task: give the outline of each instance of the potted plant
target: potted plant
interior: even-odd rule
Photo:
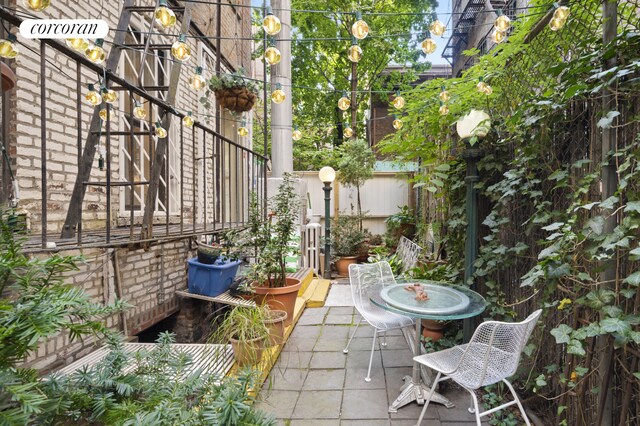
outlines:
[[[282,183],[279,187],[278,192],[268,203],[269,213],[266,220],[262,219],[260,206],[254,193],[250,206],[249,221],[244,240],[246,246],[255,257],[255,261],[250,265],[246,277],[250,281],[256,303],[267,304],[272,310],[284,310],[287,314],[285,326],[291,325],[293,318],[293,312],[298,291],[301,285],[300,280],[288,277],[286,260],[297,248],[290,244],[302,206],[298,195],[295,191],[293,175],[287,173],[283,177]]]
[[[210,84],[204,96],[200,100],[208,110],[212,107],[209,97],[212,92],[215,94],[216,100],[219,105],[233,112],[240,113],[251,110],[257,99],[258,92],[258,88],[257,84],[244,76],[245,70],[242,68],[233,73],[216,75],[212,76],[208,83]]]
[[[365,232],[360,230],[359,225],[359,218],[356,216],[341,215],[336,218],[332,219],[331,232],[331,241],[332,253],[338,257],[335,262],[338,275],[344,276],[348,276],[348,266],[353,263],[357,263],[357,258],[361,246],[364,242],[366,237]]]
[[[191,293],[214,297],[223,293],[229,289],[236,275],[241,262],[230,249],[233,244],[229,233],[225,238],[225,249],[219,243],[213,243],[209,245],[203,243],[199,243],[197,251],[197,257],[192,259],[188,260],[188,289]]]
[[[219,244],[215,243],[211,245],[201,243],[198,244],[197,255],[198,262],[209,265],[214,264],[220,256],[222,252],[222,248]]]
[[[358,227],[362,232],[364,215],[363,216],[360,190],[364,183],[373,176],[373,172],[376,161],[376,157],[368,143],[362,139],[354,139],[346,142],[340,147],[341,159],[338,165],[339,172],[338,177],[339,182],[347,186],[355,187],[357,196],[357,205]]]
[[[285,322],[287,318],[287,312],[280,310],[272,310],[265,306],[266,309],[264,322],[269,332],[269,337],[267,341],[268,346],[275,346],[284,343],[285,326]]]
[[[412,240],[415,235],[416,229],[414,212],[407,206],[402,206],[398,212],[389,216],[386,220],[387,227],[386,234],[386,241],[388,246],[396,247],[401,235]]]
[[[224,343],[228,342],[231,344],[236,362],[241,367],[258,364],[262,357],[262,353],[269,337],[269,330],[265,322],[267,316],[265,307],[258,306],[254,307],[237,306],[230,310],[212,334],[211,340],[217,343]]]

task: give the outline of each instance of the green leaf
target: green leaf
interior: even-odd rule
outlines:
[[[609,111],[606,116],[605,116],[598,121],[597,126],[598,127],[603,128],[603,129],[611,127],[612,124],[615,118],[620,115],[620,112],[616,111]]]
[[[542,228],[543,230],[552,231],[560,229],[564,224],[563,222],[556,222]]]
[[[551,330],[550,334],[554,336],[557,344],[569,343],[571,340],[570,336],[573,329],[569,326],[565,324],[562,324],[557,327]]]
[[[595,216],[587,221],[586,226],[590,229],[597,235],[602,235],[604,228],[605,221],[604,217],[600,216]]]
[[[601,202],[600,207],[604,209],[612,209],[616,206],[614,205],[619,202],[619,198],[614,196],[612,196]]]
[[[583,347],[581,342],[580,341],[572,338],[567,347],[567,351],[568,353],[577,355],[582,356],[586,355],[586,352]]]
[[[449,171],[451,168],[450,164],[446,163],[443,163],[434,168],[434,170],[438,171],[445,172]]]
[[[619,318],[607,318],[599,322],[602,330],[608,333],[612,333],[623,334],[632,329],[629,323]]]
[[[629,202],[628,202],[624,210],[624,212],[633,212],[640,213],[640,201],[631,201]]]
[[[623,282],[631,285],[637,288],[640,284],[640,271],[633,273],[627,277],[625,278]]]
[[[538,387],[543,387],[547,385],[547,383],[543,374],[540,374],[535,380],[537,388]]]

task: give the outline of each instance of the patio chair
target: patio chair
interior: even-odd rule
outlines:
[[[398,329],[414,325],[414,320],[409,317],[389,312],[372,304],[369,297],[380,292],[383,287],[396,284],[389,262],[383,261],[378,263],[368,264],[353,264],[349,266],[349,275],[351,292],[355,306],[362,317],[361,321],[357,324],[343,352],[348,353],[349,346],[358,328],[363,321],[374,327],[374,333],[367,375],[365,381],[369,383],[373,356],[375,349],[375,344],[379,333],[394,329]],[[386,346],[386,339],[381,346]]]
[[[414,360],[436,371],[437,374],[418,420],[417,426],[421,424],[432,396],[439,382],[450,379],[459,384],[471,394],[473,407],[468,410],[475,413],[477,425],[481,426],[481,417],[500,410],[516,403],[527,426],[531,425],[515,391],[507,378],[513,375],[516,371],[522,351],[526,344],[543,310],[537,310],[522,322],[512,323],[493,321],[488,321],[479,325],[469,343],[433,353],[417,356]],[[513,396],[514,400],[480,413],[477,398],[474,391],[478,388],[494,384],[501,381],[506,384]]]

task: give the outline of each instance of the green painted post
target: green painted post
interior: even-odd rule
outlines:
[[[331,254],[330,227],[330,208],[331,192],[332,188],[331,186],[331,182],[324,182],[324,186],[323,188],[325,196],[325,231],[324,268],[324,272],[323,276],[326,280],[331,278],[331,263],[330,258]]]

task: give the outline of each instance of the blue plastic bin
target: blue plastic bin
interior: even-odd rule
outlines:
[[[227,261],[220,259],[214,264],[203,264],[197,261],[197,258],[188,260],[188,286],[189,292],[212,297],[223,293],[229,289],[235,277],[241,261]]]

